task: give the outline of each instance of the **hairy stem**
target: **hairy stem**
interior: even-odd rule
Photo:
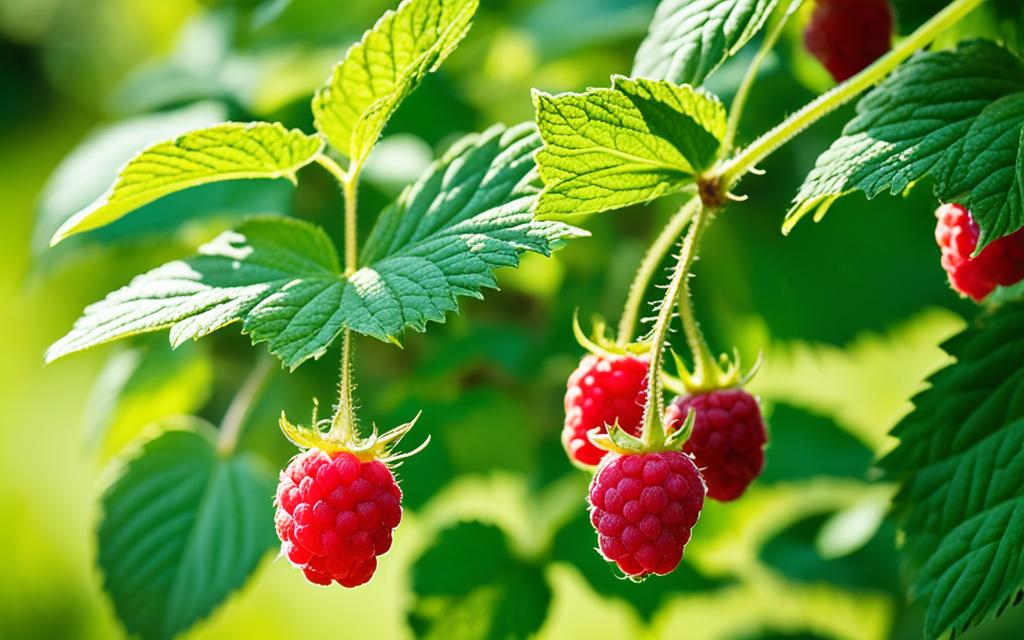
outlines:
[[[273,361],[272,357],[264,355],[260,356],[229,405],[221,422],[217,445],[218,452],[223,456],[231,455],[236,448],[246,420],[257,399],[268,381],[272,370]]]
[[[331,435],[342,442],[350,443],[358,437],[353,395],[354,385],[352,379],[352,339],[351,330],[346,327],[343,332],[338,391],[338,401],[336,410],[332,420]],[[342,183],[342,190],[344,202],[344,245],[345,257],[344,276],[349,277],[358,269],[358,229],[357,206],[359,170],[356,166]]]
[[[846,103],[881,80],[905,60],[932,41],[982,3],[985,0],[954,0],[884,56],[858,74],[809,103],[777,126],[759,138],[736,157],[722,166],[719,173],[723,187],[728,191],[746,174],[765,158],[806,128]]]
[[[789,17],[788,9],[767,34],[761,44],[760,48],[749,66],[730,106],[728,126],[722,145],[723,153],[727,154],[731,152],[744,110],[751,90],[763,63],[783,32]]]
[[[645,255],[631,284],[627,298],[618,327],[617,341],[622,347],[632,340],[640,309],[651,280],[656,270],[690,221],[699,202],[699,198],[692,198],[671,218],[650,247]]]
[[[650,338],[651,347],[648,377],[648,399],[644,409],[642,439],[645,449],[656,449],[664,443],[665,436],[662,418],[664,411],[664,401],[662,390],[661,372],[665,345],[677,300],[687,280],[695,258],[700,238],[709,217],[708,210],[702,205],[696,209],[696,214],[684,241],[659,310]]]

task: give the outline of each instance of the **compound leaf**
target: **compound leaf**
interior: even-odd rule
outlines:
[[[354,166],[360,166],[380,136],[389,119],[401,102],[427,74],[436,70],[467,33],[479,0],[404,0],[396,10],[386,12],[372,29],[366,32],[361,41],[353,45],[335,68],[326,86],[320,89],[313,98],[312,107],[316,128],[324,134],[331,146],[347,156]]]
[[[538,216],[554,217],[597,212],[645,202],[692,185],[697,176],[717,159],[726,126],[726,112],[720,101],[713,95],[686,85],[678,86],[668,82],[614,77],[611,89],[592,89],[583,94],[535,95],[536,118],[545,145],[536,157],[544,187],[537,209]]]
[[[699,85],[717,68],[744,45],[762,28],[779,0],[663,0],[658,7],[646,37],[637,50],[632,76]]]
[[[872,198],[884,192],[898,195],[926,177],[933,178],[935,195],[942,201],[956,201],[969,208],[980,226],[979,251],[988,243],[1024,226],[1024,184],[1020,167],[1024,161],[1021,141],[1024,122],[1024,61],[989,41],[972,41],[954,50],[920,54],[906,63],[859,103],[857,116],[847,125],[842,136],[821,156],[803,184],[785,221],[787,230],[811,210],[819,220],[836,199],[857,189]]]
[[[344,327],[383,340],[397,340],[408,327],[423,332],[428,321],[443,321],[446,313],[457,309],[457,296],[481,297],[481,289],[496,286],[494,268],[517,265],[519,253],[530,251],[546,255],[580,231],[561,223],[535,221],[530,213],[537,196],[533,156],[540,139],[530,125],[511,128],[495,127],[482,134],[467,136],[411,186],[380,217],[362,253],[360,269],[347,277],[342,273],[336,251],[321,227],[282,217],[256,217],[202,246],[197,256],[158,267],[88,308],[69,333],[48,350],[47,360],[126,336],[169,327],[173,346],[239,321],[255,343],[267,341],[271,351],[292,369],[308,359],[321,356]]]
[[[276,482],[274,471],[257,459],[243,454],[222,458],[207,435],[189,431],[167,431],[147,444],[106,492],[102,501],[104,513],[98,529],[99,559],[106,591],[111,595],[116,612],[129,634],[156,639],[172,638],[202,619],[244,583],[266,552],[275,546],[272,499]]]
[[[981,327],[966,330],[943,346],[957,361],[931,377],[931,388],[915,398],[915,410],[895,427],[892,434],[900,439],[900,444],[880,464],[902,486],[893,504],[905,536],[904,556],[912,578],[911,595],[925,607],[925,636],[936,639],[952,628],[960,630],[992,616],[1024,586],[1024,475],[1024,333],[1024,306],[1005,307],[985,319]]]
[[[158,143],[148,147],[129,161],[121,170],[112,187],[91,205],[71,216],[54,234],[50,244],[55,244],[72,235],[109,224],[136,209],[169,194],[199,185],[229,180],[264,178],[286,178],[294,182],[296,171],[314,160],[324,146],[321,137],[307,135],[297,130],[288,130],[278,123],[255,122],[251,123],[226,123],[184,134],[173,140]]]

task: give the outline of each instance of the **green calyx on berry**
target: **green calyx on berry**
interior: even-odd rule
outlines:
[[[691,435],[696,417],[695,411],[691,409],[683,423],[669,433],[665,434],[660,438],[656,438],[654,443],[645,443],[643,439],[632,435],[615,424],[607,426],[605,432],[598,428],[590,430],[587,434],[589,440],[597,447],[621,455],[631,455],[662,452],[667,451],[681,451],[685,443]],[[665,427],[660,417],[655,427],[664,433]]]
[[[624,345],[618,343],[607,335],[607,322],[598,315],[591,316],[592,331],[590,337],[585,333],[579,322],[578,309],[573,313],[573,332],[578,344],[591,353],[603,357],[628,355],[637,356],[643,356],[649,353],[651,345],[641,342],[631,343]]]
[[[732,356],[722,353],[716,361],[713,357],[698,358],[692,374],[678,353],[670,349],[677,371],[676,377],[663,372],[664,386],[670,391],[679,395],[695,395],[727,388],[744,386],[755,376],[763,361],[763,354],[759,353],[753,365],[746,373],[742,372],[740,356],[738,350],[734,348]]]
[[[371,434],[364,438],[359,436],[355,429],[340,430],[335,428],[330,419],[317,420],[318,403],[314,402],[313,414],[310,426],[291,424],[283,411],[278,424],[286,438],[303,450],[315,448],[329,454],[349,452],[363,462],[378,460],[395,467],[402,460],[422,451],[430,441],[429,435],[418,447],[411,451],[399,453],[394,450],[403,437],[409,433],[420,417],[420,412],[410,421],[383,433],[374,425]],[[346,433],[351,435],[340,435]]]

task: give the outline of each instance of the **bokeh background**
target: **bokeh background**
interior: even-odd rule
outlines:
[[[568,465],[558,442],[565,379],[582,354],[571,333],[572,310],[616,320],[630,279],[648,243],[678,202],[668,201],[580,221],[592,234],[547,259],[531,255],[499,276],[501,291],[462,304],[461,314],[406,339],[404,350],[362,338],[355,346],[362,420],[390,427],[424,411],[417,430],[434,438],[428,449],[399,468],[409,509],[374,582],[357,590],[315,588],[270,553],[248,583],[188,636],[195,638],[313,637],[564,638],[919,638],[922,614],[906,602],[900,580],[895,527],[884,517],[892,490],[871,472],[873,458],[893,445],[887,434],[928,374],[946,361],[938,345],[977,311],[956,298],[945,283],[933,237],[935,202],[925,188],[904,199],[846,197],[821,224],[804,223],[788,238],[779,233],[783,213],[802,177],[852,113],[848,108],[816,126],[763,164],[767,175],[742,184],[750,199],[727,210],[707,235],[694,286],[699,316],[718,350],[737,345],[748,363],[762,350],[766,364],[752,386],[764,402],[773,435],[765,474],[743,500],[731,505],[708,504],[679,572],[638,585],[622,582],[598,556],[585,511],[586,476]],[[261,351],[231,329],[171,353],[164,334],[76,355],[44,368],[41,355],[87,305],[142,271],[184,254],[249,213],[272,212],[312,219],[340,238],[341,199],[325,173],[308,167],[297,189],[282,181],[212,185],[154,203],[110,226],[47,250],[46,240],[62,220],[100,194],[125,160],[148,143],[223,120],[273,119],[312,131],[308,99],[349,45],[393,2],[389,0],[159,0],[0,0],[0,186],[4,207],[0,247],[0,353],[0,520],[0,638],[117,638],[123,635],[95,564],[98,496],[135,443],[172,415],[195,414],[216,422]],[[654,11],[654,0],[486,0],[463,46],[400,108],[366,171],[361,203],[364,234],[377,212],[460,134],[532,118],[530,88],[559,91],[606,85],[611,73],[629,73],[631,57]],[[281,408],[297,419],[308,415],[314,396],[327,405],[334,397],[336,353],[289,374],[275,373],[249,422],[241,445],[282,466],[294,452],[275,427]],[[740,141],[747,141],[826,88],[830,80],[800,46],[799,19],[768,61],[743,123]],[[970,637],[1012,638],[1024,636],[1024,615],[1015,609]],[[751,52],[744,52],[712,78],[711,88],[729,100]]]

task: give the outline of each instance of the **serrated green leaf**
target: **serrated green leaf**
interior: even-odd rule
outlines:
[[[914,57],[858,103],[858,115],[845,127],[843,135],[822,155],[800,189],[785,224],[787,230],[810,211],[819,219],[836,198],[859,189],[872,198],[884,192],[898,195],[926,177],[933,178],[935,195],[942,201],[956,201],[969,208],[980,226],[979,251],[988,243],[1024,226],[1024,207],[1022,203],[1021,138],[1024,121],[1024,63],[1013,54],[988,41],[974,41],[953,50],[925,53]]]
[[[396,10],[386,12],[372,29],[366,32],[361,41],[352,46],[334,70],[327,84],[316,93],[312,103],[315,125],[327,138],[332,147],[347,156],[353,166],[361,166],[393,113],[405,97],[412,92],[425,75],[437,70],[467,32],[478,5],[478,0],[404,0]]]
[[[951,629],[961,629],[989,618],[1024,585],[1024,425],[1024,305],[1007,306],[985,319],[981,327],[966,330],[943,346],[958,361],[931,377],[931,388],[915,398],[916,409],[892,430],[901,444],[880,463],[892,478],[903,482],[893,506],[905,534],[904,552],[912,579],[911,595],[925,606],[925,636],[936,639]]]
[[[266,552],[275,547],[272,500],[276,477],[270,468],[248,454],[222,458],[206,435],[189,431],[168,431],[147,444],[107,491],[102,500],[104,513],[98,529],[99,561],[106,589],[127,632],[145,639],[173,638],[207,615],[245,582]]]
[[[510,551],[504,534],[497,528],[476,522],[463,522],[440,533],[436,541],[416,562],[413,568],[413,589],[416,599],[409,613],[410,625],[419,638],[451,638],[499,640],[532,638],[544,623],[552,596],[551,590],[540,567],[516,557]],[[472,561],[466,562],[466,550],[473,550]]]
[[[646,37],[639,47],[634,64],[632,76],[671,81],[680,84],[700,85],[717,68],[744,45],[762,28],[779,0],[663,0],[659,5]]]
[[[535,95],[536,118],[545,145],[536,157],[544,187],[537,209],[539,217],[556,217],[597,212],[645,202],[690,187],[698,175],[715,161],[726,126],[725,108],[715,96],[689,86],[641,79],[635,80],[617,76],[611,89],[592,89],[583,94]]]
[[[48,350],[47,360],[129,335],[169,328],[172,345],[203,336],[238,320],[255,343],[267,341],[270,350],[290,368],[323,354],[343,328],[384,340],[396,340],[408,327],[423,332],[428,321],[443,321],[446,313],[457,309],[457,296],[481,297],[481,289],[496,286],[494,268],[517,265],[519,253],[530,251],[547,255],[566,239],[582,233],[562,223],[535,221],[530,213],[537,196],[533,158],[540,139],[530,125],[511,128],[495,127],[482,134],[469,136],[438,161],[380,217],[361,255],[361,268],[347,278],[343,276],[334,246],[321,228],[283,217],[257,217],[203,246],[196,257],[166,264],[137,278],[88,308],[70,332]]]
[[[226,123],[184,134],[176,139],[155,144],[142,151],[123,167],[111,189],[88,207],[74,214],[54,234],[50,244],[55,244],[71,235],[106,225],[142,206],[169,194],[199,185],[228,180],[286,178],[293,181],[298,170],[315,159],[323,147],[323,140],[317,136],[309,136],[297,130],[289,130],[277,123]]]

